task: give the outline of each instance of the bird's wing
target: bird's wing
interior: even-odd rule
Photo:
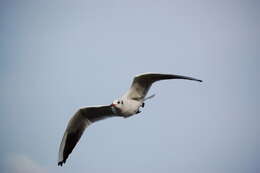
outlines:
[[[60,145],[59,152],[59,156],[58,165],[62,167],[62,164],[66,162],[66,160],[79,140],[85,129],[87,127],[92,123],[96,121],[104,119],[110,117],[115,116],[111,106],[98,106],[94,107],[88,107],[79,109],[75,114],[70,120],[68,124],[65,132]]]
[[[202,82],[203,81],[195,78],[185,76],[169,74],[162,74],[150,73],[146,73],[144,74],[138,75],[134,77],[132,84],[130,88],[125,95],[125,97],[130,98],[128,99],[143,100],[146,95],[152,84],[153,83],[160,80],[175,79],[181,79],[192,80],[200,82]]]

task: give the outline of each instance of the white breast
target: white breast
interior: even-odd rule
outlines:
[[[139,109],[142,104],[142,102],[134,100],[132,100],[126,99],[128,100],[124,100],[124,105],[123,105],[121,110],[123,115],[126,116],[128,116],[136,114],[136,113]]]

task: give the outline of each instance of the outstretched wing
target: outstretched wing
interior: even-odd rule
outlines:
[[[125,96],[130,99],[140,100],[144,99],[152,84],[153,83],[160,80],[175,79],[181,79],[192,80],[200,82],[202,82],[203,81],[195,78],[185,76],[169,74],[162,74],[150,73],[146,73],[144,74],[138,75],[134,78],[131,86],[127,93],[126,92]]]
[[[59,150],[59,156],[58,165],[61,166],[65,163],[69,155],[70,154],[82,135],[86,127],[87,127],[92,123],[96,121],[104,119],[110,117],[115,116],[112,110],[112,106],[99,106],[95,107],[88,107],[79,109],[75,114],[70,120],[68,124],[61,142]]]

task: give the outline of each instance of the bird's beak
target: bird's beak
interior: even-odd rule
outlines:
[[[115,104],[112,103],[111,105],[112,107],[116,107]]]

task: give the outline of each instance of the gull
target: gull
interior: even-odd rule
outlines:
[[[150,88],[153,83],[160,80],[177,79],[182,79],[191,80],[195,81],[202,82],[202,80],[190,77],[178,75],[170,74],[147,73],[143,73],[134,77],[132,84],[129,90],[120,98],[113,101],[112,104],[108,105],[99,106],[95,106],[80,108],[74,115],[70,120],[68,124],[62,139],[59,150],[59,154],[58,165],[61,166],[65,163],[68,157],[76,145],[83,133],[86,128],[93,123],[100,120],[111,117],[122,117],[126,118],[136,114],[141,113],[140,108],[145,106],[144,102],[148,99],[150,99],[156,95],[146,96]]]

